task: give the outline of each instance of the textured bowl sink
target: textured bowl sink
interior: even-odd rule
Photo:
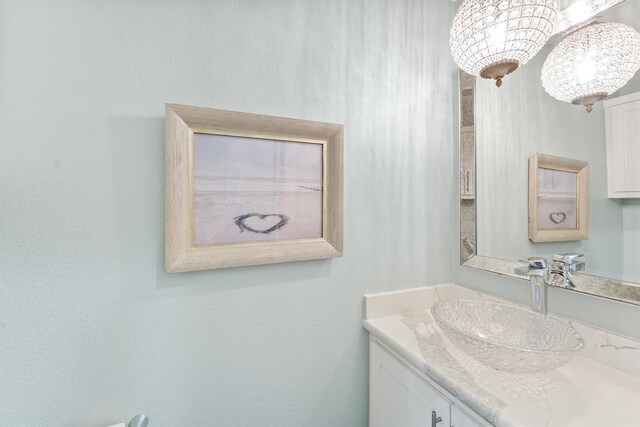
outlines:
[[[437,324],[452,343],[473,358],[496,369],[510,372],[531,373],[546,371],[562,366],[583,348],[584,343],[579,334],[568,325],[545,315],[525,309],[499,303],[474,300],[445,300],[437,303],[432,307],[431,312]]]

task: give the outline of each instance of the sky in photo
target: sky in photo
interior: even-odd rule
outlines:
[[[577,186],[577,173],[550,169],[538,168],[538,191],[539,197],[551,196],[556,195],[571,198],[576,198]]]
[[[194,173],[196,177],[220,177],[274,180],[289,180],[322,181],[322,144],[292,142],[196,133],[194,147]]]

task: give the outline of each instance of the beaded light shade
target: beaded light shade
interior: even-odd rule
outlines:
[[[588,112],[592,111],[593,104],[624,86],[640,68],[640,33],[627,25],[616,23],[592,23],[571,33],[553,49],[543,64],[542,73],[542,83],[547,93],[559,100],[577,105],[584,105]]]
[[[461,69],[470,74],[495,79],[497,86],[501,86],[502,78],[530,60],[542,47],[553,32],[559,7],[558,0],[465,0],[456,13],[450,33],[450,44],[452,55],[456,63]]]

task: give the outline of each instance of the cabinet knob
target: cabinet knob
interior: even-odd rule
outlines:
[[[437,415],[435,411],[432,411],[431,421],[432,425],[432,427],[436,427],[436,424],[442,421],[442,417],[437,417]]]

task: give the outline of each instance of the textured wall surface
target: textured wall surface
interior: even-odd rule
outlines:
[[[628,199],[623,202],[624,244],[624,263],[625,267],[624,271],[627,280],[636,280],[640,275],[640,264],[637,259],[640,255],[640,199]]]
[[[451,280],[454,218],[453,117],[456,71],[448,53],[448,32],[455,4],[445,0],[359,1],[47,1],[0,1],[0,374],[0,426],[101,426],[147,412],[154,426],[254,426],[258,425],[363,426],[367,423],[367,335],[361,327],[363,293],[442,283]],[[172,275],[163,273],[163,118],[165,101],[340,123],[345,125],[345,257],[338,259]]]

